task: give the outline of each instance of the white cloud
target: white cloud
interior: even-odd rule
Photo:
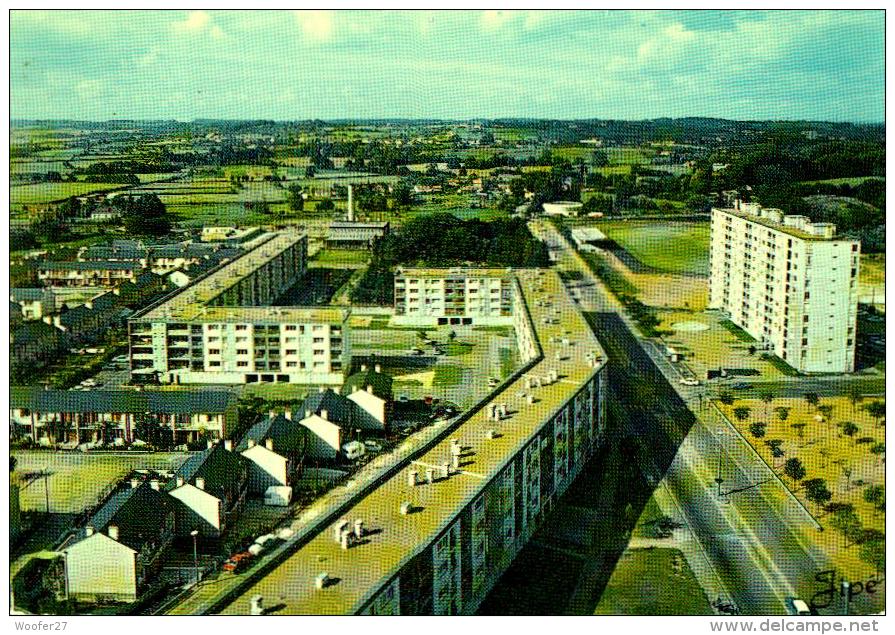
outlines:
[[[324,42],[332,39],[334,32],[334,13],[331,11],[319,10],[307,11],[303,10],[301,11],[294,11],[295,18],[304,35],[311,40],[319,42]]]

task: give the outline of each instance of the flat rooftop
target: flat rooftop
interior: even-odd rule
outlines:
[[[803,240],[812,241],[844,241],[855,242],[847,239],[835,236],[829,238],[809,233],[798,228],[785,225],[782,222],[778,223],[770,219],[758,216],[754,214],[731,208],[713,208],[713,211],[719,211],[766,227],[792,236]]]
[[[459,277],[469,278],[474,277],[484,277],[507,278],[513,274],[522,271],[509,268],[472,268],[458,267],[454,268],[450,267],[437,268],[423,267],[398,267],[395,272],[396,277],[442,278]]]
[[[288,231],[279,233],[271,233],[264,236],[264,241],[249,251],[183,288],[160,303],[137,317],[142,320],[192,320],[200,317],[212,320],[208,316],[218,309],[223,309],[220,315],[245,315],[246,311],[255,310],[272,315],[271,311],[284,309],[281,307],[209,307],[208,304],[219,295],[305,237],[303,232]]]
[[[413,467],[424,477],[426,466],[439,466],[450,458],[451,438],[469,448],[460,472],[428,485],[408,486],[406,468],[374,489],[342,516],[350,521],[362,518],[367,529],[373,531],[367,542],[344,551],[335,540],[329,525],[270,573],[223,610],[223,614],[247,614],[251,597],[262,594],[266,606],[283,605],[276,614],[349,614],[357,611],[414,556],[430,544],[508,463],[512,460],[540,429],[606,362],[594,367],[589,364],[588,352],[606,358],[598,341],[565,290],[558,275],[551,270],[515,270],[543,355],[531,369],[505,389],[493,394],[492,403],[506,403],[510,417],[498,422],[489,419],[485,408],[477,411],[415,462]],[[527,390],[524,377],[546,375],[555,369],[561,378],[551,385]],[[324,571],[337,582],[321,590],[315,588],[314,578]],[[419,511],[401,516],[400,504],[408,500]],[[494,428],[501,436],[488,440],[485,433]],[[528,406],[525,395],[533,393],[537,402]],[[568,338],[570,345],[562,344],[562,338]]]

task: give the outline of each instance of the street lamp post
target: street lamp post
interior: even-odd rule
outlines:
[[[199,572],[197,552],[197,540],[198,530],[193,529],[190,534],[193,539],[194,570],[195,576],[195,584],[198,585],[199,581]]]

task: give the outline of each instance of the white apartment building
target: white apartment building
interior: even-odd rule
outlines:
[[[513,313],[514,278],[511,270],[474,268],[401,268],[396,270],[394,282],[395,298],[395,324],[430,326],[449,324],[461,325],[478,324],[511,324]]]
[[[854,372],[860,245],[858,241],[836,238],[834,225],[827,223],[813,223],[805,216],[785,215],[780,211],[738,201],[732,209],[713,209],[711,227],[711,273],[709,306],[727,313],[730,319],[798,371],[809,373],[833,373]]]
[[[307,237],[304,233],[284,232],[272,236],[247,253],[187,285],[158,303],[137,314],[129,321],[131,369],[135,376],[155,375],[162,383],[226,383],[233,384],[263,382],[341,384],[350,361],[347,310],[333,307],[269,306],[281,295],[304,276],[307,258]]]

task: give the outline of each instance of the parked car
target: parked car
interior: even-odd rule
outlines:
[[[365,445],[357,441],[350,441],[342,446],[342,450],[346,458],[350,460],[354,460],[362,457],[365,453]]]
[[[691,377],[681,378],[680,382],[682,385],[691,386],[697,386],[701,383],[696,379]]]
[[[248,551],[235,554],[225,561],[222,567],[224,571],[237,573],[247,567],[250,563],[253,557]]]
[[[383,448],[382,444],[375,440],[367,440],[363,442],[367,450],[374,452],[382,452],[384,448]]]
[[[744,382],[739,382],[732,385],[732,388],[738,390],[747,390],[752,388],[753,386],[752,384]]]

